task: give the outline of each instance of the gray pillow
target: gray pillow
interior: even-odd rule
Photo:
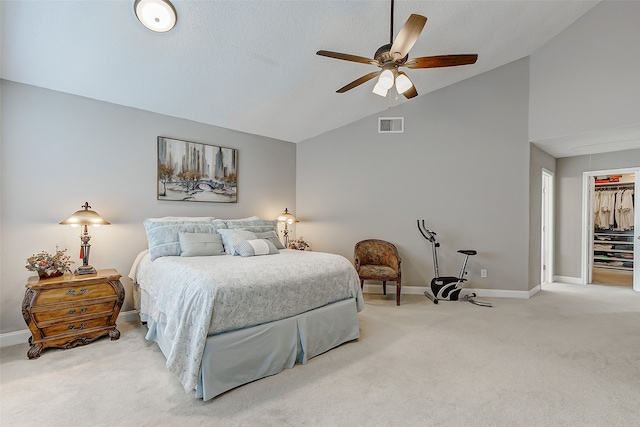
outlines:
[[[184,257],[203,256],[225,255],[225,253],[222,241],[222,236],[218,234],[180,232],[179,237],[181,252],[180,256]]]
[[[230,255],[235,255],[235,246],[239,243],[248,240],[256,239],[255,233],[246,230],[232,229],[219,229],[218,233],[222,236],[225,252]]]
[[[266,232],[259,232],[255,233],[257,238],[260,239],[267,239],[271,241],[277,249],[285,249],[285,247],[278,237],[276,232],[274,231],[268,231]]]
[[[279,252],[276,248],[274,244],[268,239],[252,239],[254,240],[249,240],[238,243],[234,248],[236,253],[242,257],[248,257],[252,256],[265,255],[278,254]]]

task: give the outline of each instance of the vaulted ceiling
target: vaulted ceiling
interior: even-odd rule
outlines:
[[[348,62],[317,56],[316,51],[322,49],[369,57],[390,38],[390,2],[365,0],[318,1],[178,1],[172,1],[179,16],[177,26],[167,33],[153,33],[141,25],[134,16],[133,0],[35,1],[1,1],[2,78],[9,80],[291,142],[299,142],[405,102],[415,102],[393,93],[384,99],[371,93],[375,81],[370,81],[343,94],[336,94],[336,89],[377,68],[371,65]],[[451,68],[407,70],[420,96],[530,55],[595,5],[593,1],[409,1],[396,0],[394,28],[396,35],[411,13],[425,15],[428,20],[409,57],[463,53],[478,53],[477,64]]]

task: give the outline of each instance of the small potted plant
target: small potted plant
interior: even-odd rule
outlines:
[[[56,254],[51,254],[45,251],[33,255],[26,260],[27,264],[25,268],[30,271],[36,271],[40,278],[48,278],[60,276],[67,272],[71,272],[70,265],[74,263],[66,253],[66,249],[60,250],[56,249]]]
[[[311,248],[309,244],[305,241],[304,240],[302,236],[299,239],[293,240],[289,242],[289,247],[290,249],[303,250],[311,250]]]

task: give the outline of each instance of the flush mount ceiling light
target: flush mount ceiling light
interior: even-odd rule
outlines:
[[[177,16],[175,8],[169,0],[136,0],[134,4],[134,10],[137,18],[144,26],[153,31],[158,32],[166,32],[172,29],[175,25],[177,20]]]

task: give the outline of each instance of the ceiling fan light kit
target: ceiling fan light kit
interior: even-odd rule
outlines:
[[[134,9],[137,19],[147,28],[156,32],[166,32],[170,30],[175,26],[177,19],[177,14],[175,8],[169,0],[136,0],[134,4]]]
[[[394,40],[393,35],[393,25],[394,1],[391,0],[391,43],[381,46],[376,52],[373,59],[359,56],[323,50],[318,50],[317,55],[348,61],[374,65],[382,70],[367,74],[337,90],[338,93],[343,93],[372,79],[378,77],[376,84],[373,89],[374,94],[386,97],[389,90],[395,85],[397,92],[410,99],[418,95],[417,90],[407,75],[398,69],[403,66],[411,69],[447,67],[474,64],[477,60],[478,54],[443,55],[408,59],[409,52],[417,40],[427,20],[423,15],[411,14]]]
[[[377,82],[372,91],[373,93],[382,97],[386,97],[389,90],[382,87]]]
[[[402,73],[401,73],[397,76],[396,81],[396,88],[398,92],[398,93],[403,94],[413,86],[413,84],[406,74]]]
[[[392,69],[387,68],[382,71],[379,77],[378,81],[378,85],[382,88],[387,90],[392,88],[394,83],[394,73],[390,70]]]

